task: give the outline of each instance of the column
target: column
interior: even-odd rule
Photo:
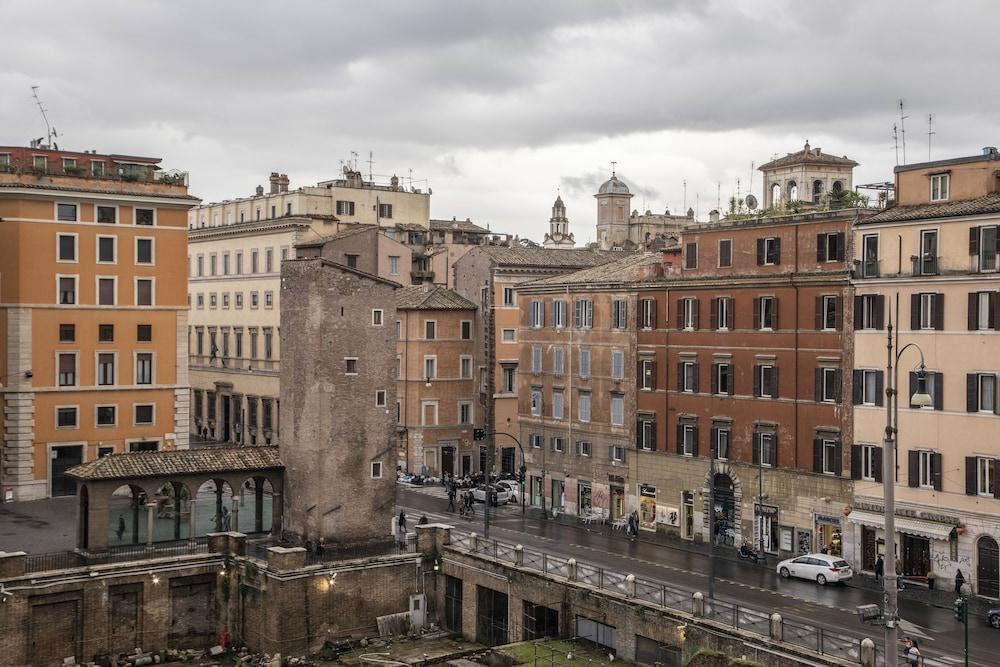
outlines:
[[[230,532],[239,532],[239,502],[238,497],[234,497],[231,502],[232,502],[232,508],[231,512],[232,516]]]
[[[196,511],[197,503],[196,498],[192,498],[189,502],[189,541],[195,541],[197,537],[197,531],[196,527],[197,519]]]
[[[272,520],[270,530],[272,536],[280,536],[283,528],[283,504],[282,493],[272,488]]]
[[[146,503],[147,513],[147,533],[146,544],[147,548],[151,548],[153,543],[156,503]]]

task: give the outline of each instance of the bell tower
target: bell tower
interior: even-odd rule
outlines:
[[[560,247],[567,248],[575,246],[574,236],[568,230],[569,222],[566,213],[565,205],[559,194],[552,207],[552,214],[549,222],[550,228],[543,241],[543,247]]]
[[[600,186],[598,193],[593,196],[597,199],[597,239],[600,249],[605,250],[620,246],[628,240],[630,200],[633,196],[624,182],[617,178],[613,164],[611,177]]]

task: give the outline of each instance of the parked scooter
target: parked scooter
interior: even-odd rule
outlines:
[[[751,561],[756,564],[761,558],[761,554],[748,543],[745,541],[738,550],[737,555],[738,559]]]

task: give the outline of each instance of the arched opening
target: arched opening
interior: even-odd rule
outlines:
[[[996,540],[990,536],[982,536],[977,543],[977,591],[980,596],[994,598],[1000,597],[1000,549]]]
[[[112,547],[130,544],[138,544],[145,541],[146,506],[146,492],[139,487],[127,484],[119,487],[111,494],[108,503],[108,526],[107,545]]]
[[[770,203],[771,207],[777,208],[781,203],[781,187],[779,183],[774,183],[771,188],[771,201]]]
[[[812,187],[812,194],[813,202],[818,204],[822,196],[824,188],[823,180],[818,179],[813,182]]]
[[[271,531],[273,519],[273,506],[274,492],[269,478],[258,476],[244,482],[239,495],[240,512],[245,518],[247,529],[242,532],[266,533]]]
[[[832,188],[832,192],[836,195],[840,195],[843,190],[843,184],[840,180],[833,182]]]
[[[789,182],[787,186],[788,198],[789,201],[794,201],[798,200],[798,186],[795,180]]]
[[[196,494],[196,535],[202,535],[212,532],[223,532],[235,530],[233,513],[237,510],[236,499],[231,485],[223,480],[213,479],[205,482],[200,486]]]
[[[78,500],[79,509],[78,520],[78,547],[86,551],[89,547],[89,487],[85,484],[79,489]]]
[[[714,505],[712,509],[714,516],[714,525],[716,543],[730,543],[728,538],[732,536],[735,543],[735,490],[732,478],[727,473],[716,473],[713,480],[714,492]]]
[[[190,493],[185,485],[179,482],[166,482],[156,491],[153,501],[154,506],[153,517],[153,541],[162,541],[179,540],[188,536],[191,502]]]

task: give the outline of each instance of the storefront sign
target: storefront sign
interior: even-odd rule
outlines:
[[[754,510],[756,515],[765,517],[774,518],[778,516],[779,510],[777,506],[754,504]]]
[[[815,515],[815,520],[817,524],[824,524],[839,527],[841,526],[841,518],[833,516],[818,514]]]
[[[926,520],[941,523],[958,526],[962,523],[957,517],[950,516],[927,511],[903,507],[897,507],[895,511],[895,516]],[[860,510],[878,513],[884,513],[884,506],[876,503],[854,502],[854,508]]]
[[[647,485],[640,485],[639,490],[641,496],[656,498],[656,487],[651,486]]]

